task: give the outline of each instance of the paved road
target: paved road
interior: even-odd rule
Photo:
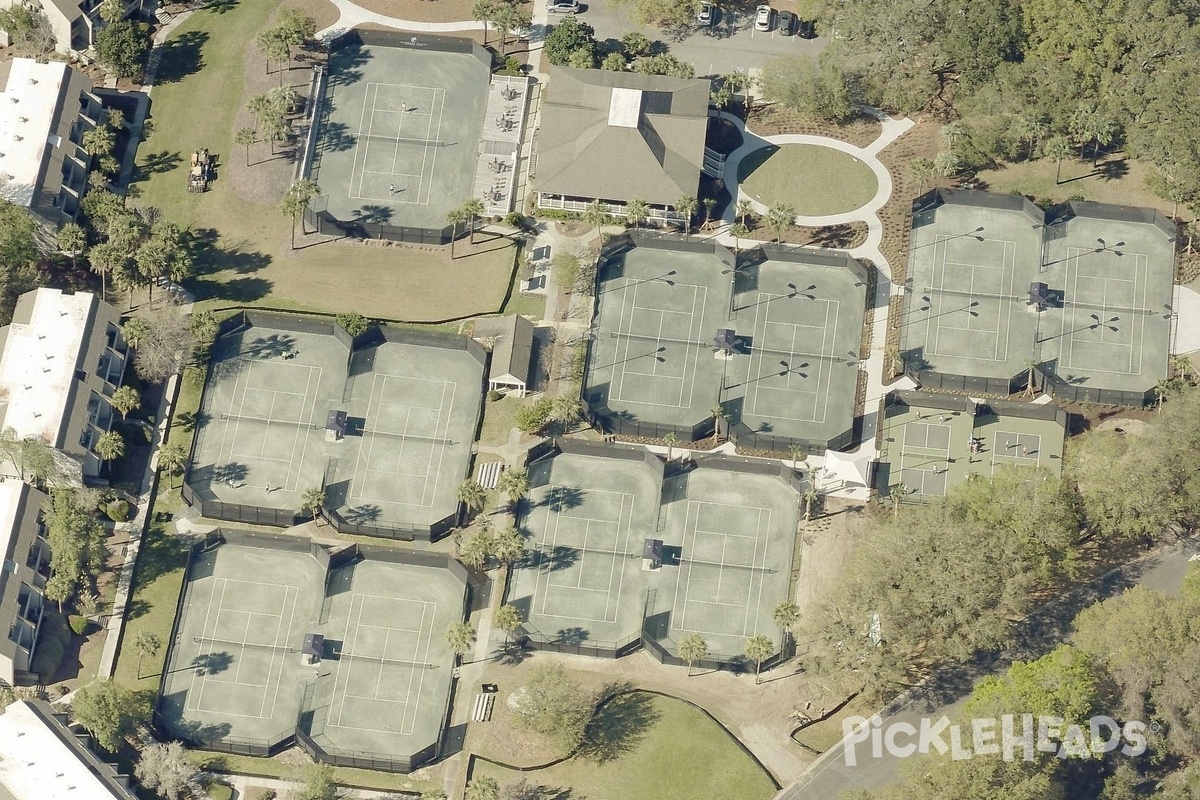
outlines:
[[[827,36],[808,41],[797,36],[781,36],[777,32],[761,33],[753,30],[753,12],[739,14],[734,11],[723,11],[713,28],[694,29],[678,41],[674,41],[660,29],[637,25],[629,19],[629,7],[612,8],[609,0],[593,0],[584,4],[580,19],[595,28],[596,39],[602,42],[608,39],[618,40],[636,29],[653,41],[663,41],[677,58],[693,63],[698,77],[721,75],[737,70],[759,69],[771,58],[778,55],[799,53],[816,57],[828,44]],[[548,21],[552,26],[557,20],[553,14]]]
[[[888,721],[905,722],[918,725],[921,718],[939,719],[943,714],[952,718],[976,681],[986,674],[1004,669],[1013,659],[1028,659],[1048,650],[1061,640],[1071,620],[1082,607],[1136,584],[1174,594],[1180,586],[1191,556],[1200,549],[1200,544],[1193,542],[1158,555],[1149,557],[1108,574],[1093,587],[1076,592],[1035,616],[1020,634],[1014,652],[940,675],[937,681],[919,694],[901,711],[888,717]],[[844,753],[840,745],[820,760],[800,782],[782,791],[775,800],[836,800],[846,791],[854,789],[876,789],[893,783],[897,778],[898,759],[894,757],[871,758],[869,742],[857,746],[855,767],[847,767]]]

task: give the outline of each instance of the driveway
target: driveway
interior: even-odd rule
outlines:
[[[791,54],[819,55],[828,44],[828,37],[822,36],[813,40],[779,35],[777,31],[762,33],[753,30],[753,10],[742,12],[722,9],[714,27],[692,29],[679,41],[675,41],[666,33],[656,28],[637,25],[629,19],[630,9],[628,5],[618,8],[612,7],[611,0],[590,0],[579,18],[593,27],[598,41],[609,39],[618,40],[628,33],[637,30],[653,41],[663,41],[669,48],[669,52],[681,60],[693,63],[697,77],[722,75],[738,70],[761,69],[766,62],[775,56]],[[554,25],[555,18],[551,16],[550,23]]]

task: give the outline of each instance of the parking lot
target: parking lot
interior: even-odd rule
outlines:
[[[754,31],[754,8],[748,3],[740,10],[720,6],[714,25],[708,28],[695,28],[678,42],[662,30],[647,26],[639,26],[630,19],[630,6],[613,7],[611,0],[593,0],[584,3],[580,19],[593,27],[597,41],[616,40],[635,30],[644,34],[652,41],[662,41],[668,45],[670,53],[680,59],[694,64],[697,77],[725,74],[737,70],[761,69],[772,57],[789,54],[801,54],[817,57],[829,43],[827,32],[818,30],[819,38],[808,40],[795,36],[781,36],[777,29],[767,33]],[[795,10],[795,3],[772,4],[778,10]],[[549,21],[553,26],[561,17],[552,14]]]

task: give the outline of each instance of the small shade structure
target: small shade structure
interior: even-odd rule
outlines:
[[[488,390],[507,392],[523,398],[528,391],[534,335],[534,326],[531,321],[519,315],[510,315],[505,317],[482,320],[476,323],[473,337],[477,340],[490,340],[491,354],[488,378]]]
[[[1058,305],[1055,293],[1043,282],[1031,282],[1029,290],[1029,305],[1033,307],[1036,311],[1041,311],[1049,307],[1055,307]]]
[[[331,410],[328,414],[325,428],[326,436],[325,434],[326,441],[338,442],[344,439],[346,433],[348,417],[348,412],[343,410]]]
[[[869,485],[871,459],[869,454],[849,454],[826,450],[819,489],[826,492],[836,491],[841,489],[864,488]]]
[[[645,571],[650,571],[659,569],[662,565],[663,551],[663,541],[660,539],[647,538],[644,543],[642,558],[643,563],[641,568]]]
[[[717,350],[718,355],[733,355],[737,353],[741,343],[733,329],[724,329],[718,329],[716,336],[713,338],[713,343]]]
[[[314,633],[309,633],[305,635],[301,652],[302,658],[309,664],[314,664],[319,663],[323,656],[325,638],[322,634]]]

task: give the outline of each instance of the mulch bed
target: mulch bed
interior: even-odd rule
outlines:
[[[882,131],[881,123],[871,117],[858,117],[841,124],[808,118],[777,105],[758,105],[752,109],[747,127],[756,134],[763,136],[794,134],[821,136],[837,139],[859,147],[865,147],[877,139]]]

